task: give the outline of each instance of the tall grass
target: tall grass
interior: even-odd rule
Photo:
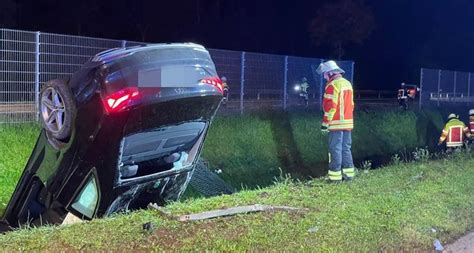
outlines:
[[[7,205],[30,155],[38,134],[38,125],[17,125],[19,126],[0,127],[0,184],[1,188],[0,195],[0,216],[2,215],[6,206]]]
[[[217,117],[211,126],[204,147],[203,156],[209,163],[213,170],[222,170],[222,178],[237,188],[247,187],[252,188],[269,185],[282,174],[290,173],[294,176],[300,178],[318,177],[326,174],[327,164],[327,136],[320,134],[321,114],[309,112],[302,113],[268,112],[269,111],[250,115]],[[358,165],[365,160],[373,160],[378,157],[386,157],[388,161],[393,154],[411,150],[417,147],[434,147],[437,138],[443,125],[443,115],[435,111],[406,112],[394,111],[386,111],[368,112],[358,111],[355,115],[355,128],[353,132],[353,153]],[[0,206],[5,205],[28,158],[35,141],[39,127],[35,125],[28,125],[11,128],[0,127],[0,170],[7,173],[0,173],[0,182],[2,186],[6,186],[4,193],[0,193]]]
[[[259,114],[218,118],[212,126],[206,141],[203,155],[210,163],[211,167],[222,169],[223,177],[236,186],[243,184],[249,187],[264,186],[270,184],[275,176],[279,176],[280,171],[276,168],[281,168],[283,173],[290,173],[298,177],[316,177],[326,174],[328,158],[327,136],[320,133],[320,128],[322,115],[315,113],[296,113],[266,112]],[[368,112],[358,111],[355,115],[355,128],[353,132],[353,150],[354,159],[359,163],[364,160],[379,159],[389,160],[393,154],[407,152],[418,147],[427,147],[434,148],[439,134],[443,126],[443,118],[441,114],[435,111],[386,111]]]
[[[234,186],[239,187],[243,184],[252,185],[257,185],[264,181],[271,181],[274,175],[278,175],[278,171],[279,163],[276,156],[278,143],[274,141],[272,131],[271,122],[252,116],[237,116],[216,118],[211,127],[204,145],[203,157],[210,162],[210,166],[214,169],[221,169],[223,179],[234,184]]]

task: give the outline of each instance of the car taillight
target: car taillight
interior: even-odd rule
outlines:
[[[208,84],[212,85],[217,88],[220,93],[223,93],[223,84],[220,78],[218,77],[208,77],[210,78],[205,78],[201,80],[201,83]]]
[[[140,95],[138,88],[134,87],[130,87],[118,91],[112,94],[107,96],[103,99],[103,103],[107,113],[111,113],[118,112],[123,110],[133,103],[135,101],[139,99]]]

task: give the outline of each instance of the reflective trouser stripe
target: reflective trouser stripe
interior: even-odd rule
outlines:
[[[343,168],[342,171],[342,173],[346,176],[351,178],[355,176],[355,169],[353,168]]]
[[[449,147],[459,147],[463,146],[463,143],[461,142],[448,142],[446,146]]]
[[[338,181],[342,180],[342,175],[341,171],[336,171],[328,170],[328,173],[329,179],[334,181]]]

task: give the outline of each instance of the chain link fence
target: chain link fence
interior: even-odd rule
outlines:
[[[129,41],[85,37],[37,32],[4,29],[0,29],[0,123],[16,123],[33,122],[38,120],[38,109],[39,93],[42,84],[53,79],[67,79],[76,71],[92,56],[104,50],[121,47],[144,45],[145,43]],[[319,109],[325,80],[314,72],[323,59],[299,57],[209,49],[220,77],[226,77],[229,88],[228,101],[220,108],[220,113],[243,113],[264,108],[278,108],[286,110],[293,107],[302,108],[307,107],[298,91],[293,88],[306,80],[309,85],[308,94],[308,107]],[[341,61],[337,63],[346,71],[345,77],[353,82],[354,61]]]
[[[474,77],[474,73],[434,69],[422,68],[420,72],[420,87],[421,91],[420,94],[419,107],[434,107],[443,105],[468,105],[474,103],[474,80],[472,80]]]

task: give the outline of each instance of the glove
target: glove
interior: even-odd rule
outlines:
[[[321,127],[321,132],[324,136],[325,135],[329,132],[328,127],[329,126],[323,125]]]

